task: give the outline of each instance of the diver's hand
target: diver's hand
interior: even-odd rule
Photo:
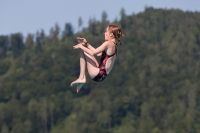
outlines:
[[[87,46],[87,40],[84,38],[77,37],[77,40],[80,44],[81,42],[83,46]]]
[[[77,41],[80,43],[86,43],[88,41],[84,38],[77,37]]]
[[[78,45],[74,45],[73,48],[75,49],[79,49],[80,48],[79,45],[81,44],[76,44]]]

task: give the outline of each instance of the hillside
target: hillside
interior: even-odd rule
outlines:
[[[0,129],[1,133],[198,133],[200,130],[200,69],[200,12],[184,12],[180,10],[155,9],[150,7],[143,12],[128,16],[124,14],[121,19],[114,22],[110,22],[104,19],[101,22],[94,19],[89,20],[89,26],[77,33],[73,33],[72,24],[66,23],[64,30],[61,30],[57,24],[52,28],[49,35],[45,35],[43,31],[40,31],[35,34],[29,34],[25,39],[20,33],[12,34],[8,36],[0,36]],[[118,47],[118,54],[116,63],[112,71],[103,83],[99,83],[93,82],[87,74],[87,83],[77,95],[75,88],[69,87],[70,83],[78,77],[79,71],[79,50],[73,50],[72,46],[77,43],[76,36],[85,37],[92,45],[96,47],[104,41],[103,34],[106,27],[109,23],[115,23],[120,24],[124,32],[125,36],[122,40],[122,45]]]

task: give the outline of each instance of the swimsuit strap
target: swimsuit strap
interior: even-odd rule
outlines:
[[[117,47],[115,44],[115,50],[114,54],[110,55],[107,55],[107,54],[105,50],[102,52],[102,55],[100,61],[99,68],[102,66],[104,66],[104,70],[105,69],[105,65],[108,58],[109,58],[115,55],[116,54],[117,56]]]
[[[111,55],[107,55],[106,51],[105,53],[108,57],[109,58],[115,55],[116,54],[117,56],[117,47],[116,42],[112,42],[115,44],[115,52]]]
[[[111,55],[108,55],[106,54],[108,57],[109,58],[115,55],[117,51],[117,49],[116,47],[115,53]]]

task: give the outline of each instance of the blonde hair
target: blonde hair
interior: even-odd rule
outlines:
[[[125,35],[122,33],[122,31],[121,27],[115,24],[110,24],[109,26],[108,24],[108,29],[112,34],[113,32],[113,34],[115,38],[118,42],[121,46],[122,44],[120,38]]]

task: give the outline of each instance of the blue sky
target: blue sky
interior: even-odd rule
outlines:
[[[64,29],[64,25],[69,22],[73,25],[75,31],[79,30],[78,29],[78,19],[81,15],[83,22],[83,27],[87,27],[89,18],[95,18],[100,21],[103,10],[107,13],[109,22],[111,22],[115,19],[120,17],[119,12],[124,7],[126,15],[136,14],[140,12],[144,11],[145,7],[151,6],[155,8],[172,9],[180,9],[184,11],[190,11],[194,12],[196,11],[200,12],[200,0],[140,0],[120,0],[116,1],[112,0],[56,0],[0,0],[0,35],[8,35],[14,33],[20,32],[25,36],[29,33],[34,34],[38,31],[44,30],[46,34],[49,34],[50,28],[54,27],[56,23],[60,26],[61,30]]]

